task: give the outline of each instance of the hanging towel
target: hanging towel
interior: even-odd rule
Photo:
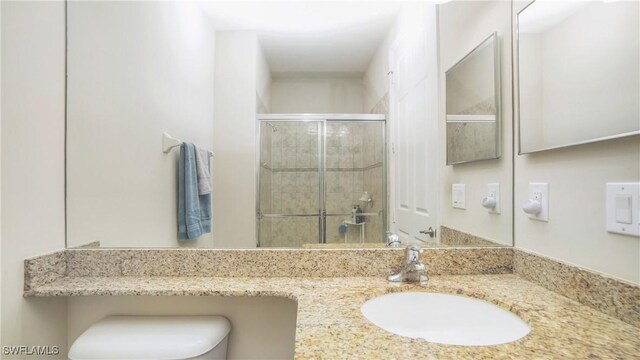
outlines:
[[[178,240],[196,239],[203,234],[211,232],[211,194],[199,195],[198,190],[197,161],[196,156],[196,148],[193,144],[187,143],[183,143],[180,147],[180,158],[178,168]]]
[[[209,151],[205,149],[197,148],[196,154],[197,166],[198,190],[199,195],[205,195],[211,193],[211,188],[210,171],[209,166],[210,160]]]

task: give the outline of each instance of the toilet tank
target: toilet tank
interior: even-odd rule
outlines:
[[[94,324],[75,340],[69,351],[68,358],[74,360],[117,359],[145,359],[168,360],[199,359],[226,359],[227,338],[231,328],[229,320],[221,316],[109,316]]]

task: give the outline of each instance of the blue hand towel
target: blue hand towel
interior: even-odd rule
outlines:
[[[180,148],[180,158],[178,168],[178,240],[196,239],[203,234],[211,232],[211,194],[199,195],[198,186],[198,181],[196,151],[195,145],[188,143],[183,143]]]

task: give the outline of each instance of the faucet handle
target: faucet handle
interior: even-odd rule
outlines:
[[[421,251],[420,247],[416,245],[408,245],[405,250],[405,261],[407,264],[410,263],[415,263],[419,262],[419,255]]]

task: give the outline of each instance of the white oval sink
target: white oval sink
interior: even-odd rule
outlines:
[[[395,334],[412,338],[421,338],[431,342],[452,345],[481,346],[502,344],[517,340],[528,334],[530,330],[530,326],[514,314],[495,305],[482,300],[463,296],[436,293],[418,292],[404,292],[383,295],[372,299],[364,303],[361,307],[361,311],[368,320],[383,329]]]

